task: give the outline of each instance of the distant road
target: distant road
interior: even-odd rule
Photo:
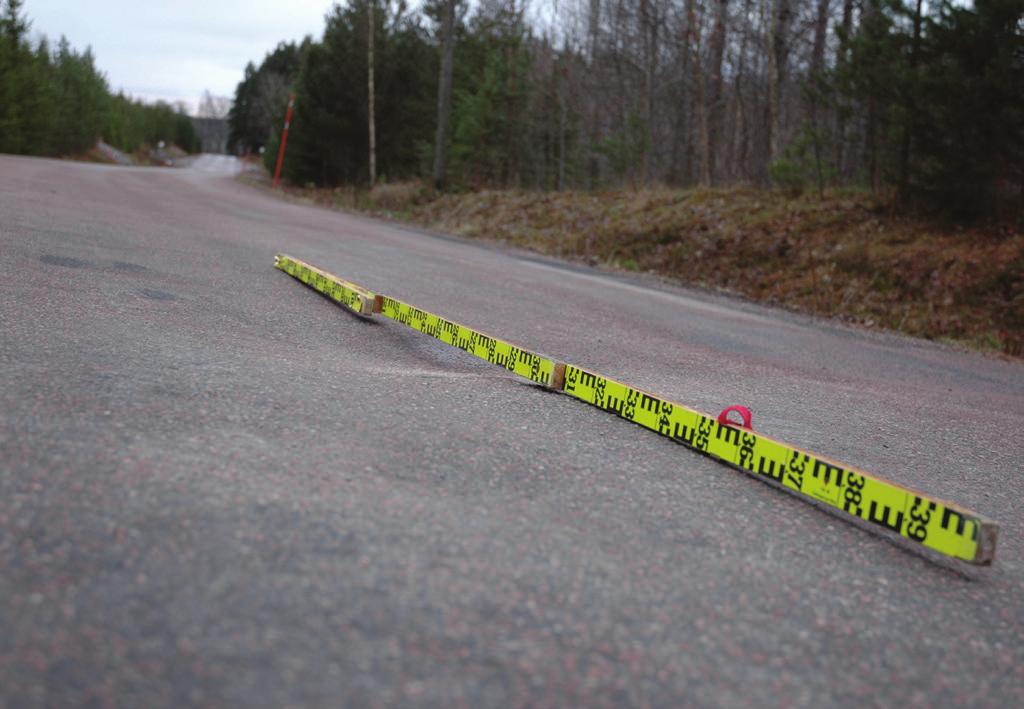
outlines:
[[[589,271],[282,200],[231,180],[236,162],[204,155],[188,170],[125,168],[0,156],[0,706],[540,706],[1024,706],[1024,437],[1024,366],[923,342],[855,330],[718,297]],[[995,568],[969,571],[938,565],[628,423],[523,381],[398,325],[352,317],[271,267],[278,250],[492,333],[710,412],[740,402],[753,408],[755,428],[963,504],[1003,524]]]
[[[234,156],[221,154],[203,153],[190,163],[187,169],[200,171],[207,173],[229,175],[234,175],[239,173],[243,170],[244,166],[241,160]]]

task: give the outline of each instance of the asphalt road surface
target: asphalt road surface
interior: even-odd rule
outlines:
[[[1024,481],[1024,367],[1018,362],[955,351],[929,343],[856,330],[707,295],[592,272],[278,199],[213,170],[135,169],[1,156],[0,161],[0,705],[9,706],[655,706],[1024,706]],[[531,384],[393,322],[359,320],[271,266],[278,251],[494,334],[713,413],[732,403],[748,404],[761,431],[968,506],[1002,524],[996,564],[988,570],[935,562],[615,417]]]

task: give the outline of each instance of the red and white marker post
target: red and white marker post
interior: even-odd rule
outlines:
[[[280,176],[287,140],[290,124],[292,117],[295,98],[294,94],[290,94],[285,121],[282,134],[280,147],[273,180],[273,188],[279,187]]]

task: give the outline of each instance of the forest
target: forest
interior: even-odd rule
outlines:
[[[91,50],[77,51],[62,37],[54,48],[45,37],[33,46],[29,35],[30,23],[25,14],[22,0],[3,0],[0,9],[0,152],[41,156],[81,155],[91,149],[100,138],[121,151],[132,153],[145,146],[164,141],[190,152],[199,149],[191,121],[183,111],[164,103],[148,104],[111,91],[104,75],[97,68]]]
[[[975,0],[971,3],[884,0],[429,0],[415,10],[402,0],[347,0],[332,7],[321,38],[282,44],[244,71],[230,116],[232,146],[240,152],[264,149],[267,164],[274,162],[289,92],[297,96],[283,175],[294,183],[333,186],[371,181],[368,69],[373,68],[373,180],[425,179],[442,189],[517,188],[546,191],[628,186],[771,187],[795,193],[850,187],[890,197],[894,205],[967,221],[1019,212],[1024,196],[1024,0]]]

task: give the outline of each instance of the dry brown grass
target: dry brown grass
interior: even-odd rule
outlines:
[[[792,199],[776,193],[750,189],[710,190],[657,189],[634,191],[540,193],[516,191],[492,191],[434,196],[419,183],[380,186],[371,193],[313,190],[316,201],[376,212],[446,232],[508,244],[601,267],[656,273],[686,284],[732,292],[757,300],[852,322],[1021,355],[1024,348],[1024,234],[1019,227],[1005,225],[962,229],[893,214],[864,193],[832,193],[822,200],[809,196]]]
[[[498,240],[556,256],[578,259],[600,266],[652,272],[690,284],[737,293],[753,299],[933,339],[951,339],[1019,355],[1024,342],[1024,236],[1019,229],[1005,226],[965,230],[891,214],[864,194],[834,194],[821,201],[812,197],[793,199],[758,190],[683,191],[663,190],[549,194],[493,192],[442,197],[416,210],[412,216],[422,224],[471,237]]]
[[[428,201],[431,197],[430,193],[420,181],[407,181],[405,182],[378,184],[365,195],[366,207],[372,210],[381,210],[398,213],[403,213]]]

